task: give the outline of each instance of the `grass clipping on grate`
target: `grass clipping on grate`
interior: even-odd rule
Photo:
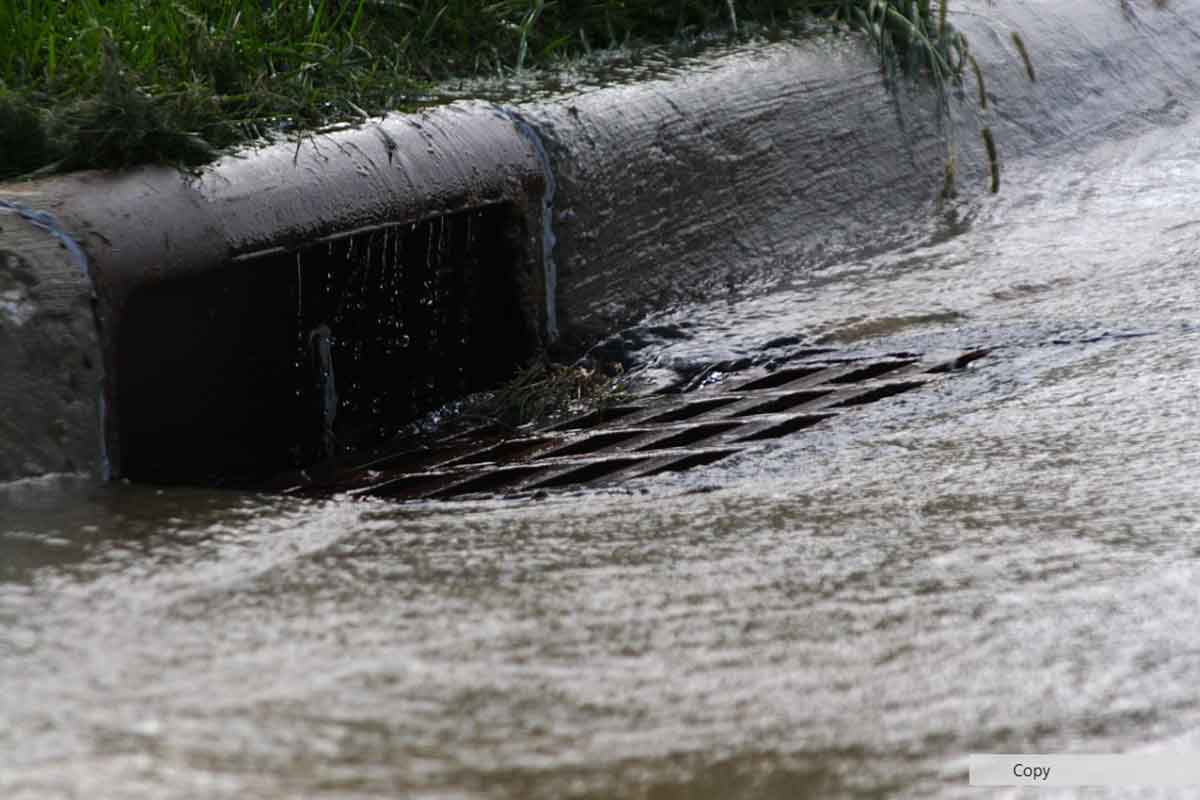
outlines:
[[[539,359],[518,370],[514,376],[496,390],[475,395],[464,403],[457,414],[458,418],[495,423],[508,430],[540,425],[622,402],[628,398],[623,375],[618,365],[607,371],[596,368],[558,364]]]

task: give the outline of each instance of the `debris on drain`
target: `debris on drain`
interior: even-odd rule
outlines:
[[[495,426],[486,426],[330,468],[321,477],[279,486],[287,493],[315,497],[335,494],[403,500],[459,498],[476,494],[538,492],[561,487],[605,484],[708,465],[767,442],[821,425],[831,425],[855,408],[926,387],[987,354],[983,349],[937,357],[906,353],[869,357],[840,357],[832,353],[813,354],[808,360],[790,362],[772,371],[749,370],[713,386],[679,394],[648,396],[605,407],[518,436]]]

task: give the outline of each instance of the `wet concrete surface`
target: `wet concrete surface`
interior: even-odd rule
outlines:
[[[0,474],[0,483],[42,473],[87,471],[99,476],[104,470],[101,428],[101,351],[93,315],[91,284],[83,254],[70,252],[56,236],[53,221],[31,213],[27,209],[0,202],[0,344]]]
[[[1055,3],[1042,0],[964,0],[951,8],[951,20],[967,38],[984,78],[987,108],[981,108],[974,72],[949,92],[945,111],[926,85],[882,74],[875,55],[847,36],[732,49],[708,67],[597,91],[583,90],[548,101],[523,103],[517,110],[542,136],[554,168],[560,328],[584,341],[640,320],[656,307],[697,304],[745,291],[760,293],[793,273],[795,265],[829,267],[857,259],[866,246],[889,252],[920,229],[940,198],[946,161],[953,160],[958,190],[966,197],[981,195],[990,182],[981,131],[988,128],[999,150],[1000,186],[1019,192],[1023,174],[1008,168],[1024,157],[1055,159],[1186,120],[1200,89],[1193,67],[1200,55],[1200,31],[1190,3]],[[1038,78],[1031,82],[1011,38],[1015,32],[1026,44]]]
[[[977,797],[965,784],[968,752],[1099,752],[1191,749],[1200,737],[1196,596],[1200,575],[1200,448],[1195,441],[1200,365],[1196,264],[1200,246],[1200,122],[1190,120],[1007,168],[1010,188],[998,197],[962,203],[896,242],[816,266],[797,263],[794,277],[646,320],[637,363],[668,372],[814,343],[865,350],[992,348],[992,354],[939,388],[872,405],[835,430],[802,432],[746,457],[597,491],[453,503],[319,501],[38,479],[7,485],[0,494],[0,787],[3,797],[618,797],[622,798]]]
[[[1008,167],[1025,155],[1051,160],[1186,121],[1200,89],[1195,73],[1200,37],[1187,3],[1050,3],[1043,0],[963,0],[952,19],[967,35],[987,77],[988,111],[978,109],[973,78],[950,90],[945,115],[928,86],[887,79],[863,41],[843,35],[715,48],[708,59],[662,60],[606,79],[548,80],[544,92],[518,86],[506,107],[478,100],[402,115],[226,158],[192,176],[160,166],[111,175],[88,173],[0,188],[5,196],[54,213],[89,255],[104,376],[104,459],[113,475],[141,479],[173,464],[144,441],[181,442],[178,423],[217,452],[200,474],[224,482],[257,462],[308,466],[313,445],[289,440],[286,414],[264,423],[282,382],[308,380],[292,367],[310,358],[304,345],[285,348],[269,342],[286,326],[281,296],[331,286],[340,263],[315,286],[289,263],[292,255],[402,224],[422,226],[451,215],[504,206],[509,220],[506,237],[521,250],[514,269],[528,335],[573,351],[660,308],[787,294],[795,270],[816,276],[862,260],[866,248],[883,257],[920,238],[943,185],[943,165],[952,156],[966,197],[985,186],[980,130],[985,125],[1000,145],[1002,186],[1022,179]],[[49,430],[35,459],[13,447],[14,432],[0,437],[0,478],[80,467],[81,458],[52,459],[68,437],[76,444],[95,393],[83,387],[66,400],[78,414],[30,423]],[[41,362],[14,348],[7,358],[23,384],[40,381]],[[1014,31],[1023,32],[1040,77],[1031,85],[1012,47]],[[305,340],[330,320],[305,318],[298,299],[294,340]],[[857,320],[854,336],[881,335],[890,327],[887,317]],[[254,447],[248,441],[274,423],[279,430]],[[308,427],[330,428],[328,414],[315,415]],[[268,342],[261,354],[238,342]],[[252,399],[239,405],[239,386]]]

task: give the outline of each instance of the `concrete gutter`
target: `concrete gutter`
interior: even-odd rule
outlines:
[[[195,177],[147,167],[117,175],[90,173],[0,188],[9,211],[0,222],[0,358],[6,377],[0,396],[10,423],[0,436],[0,481],[51,471],[86,469],[128,475],[130,407],[168,423],[183,393],[157,403],[159,386],[186,374],[219,374],[246,339],[270,336],[271,321],[241,322],[256,313],[234,279],[227,309],[210,296],[212,325],[200,318],[172,330],[170,341],[130,341],[123,328],[132,297],[177,285],[187,298],[190,278],[275,263],[269,256],[380,226],[415,222],[488,205],[509,206],[522,255],[516,270],[526,312],[511,324],[533,330],[545,345],[557,337],[581,346],[663,304],[758,290],[855,248],[896,236],[937,208],[948,141],[954,142],[960,183],[969,195],[981,194],[987,165],[977,136],[980,124],[991,125],[1007,159],[1050,156],[1186,115],[1200,94],[1193,68],[1200,53],[1200,35],[1186,11],[1090,3],[1014,2],[1000,9],[982,1],[954,16],[986,71],[990,108],[980,114],[970,85],[956,101],[947,128],[929,91],[887,87],[871,52],[838,37],[746,49],[663,78],[506,108],[473,101],[222,159]],[[251,362],[218,382],[251,395],[269,379]],[[1009,36],[1021,30],[1038,70],[1038,84],[1029,85]],[[54,215],[53,231],[17,221],[16,207]],[[96,358],[104,365],[104,435],[97,423]],[[90,287],[61,243],[75,241],[86,256]],[[86,374],[57,374],[50,365],[92,363]],[[200,403],[187,413],[210,414],[214,408]]]

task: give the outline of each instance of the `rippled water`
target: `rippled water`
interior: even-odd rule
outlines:
[[[1200,738],[1198,607],[1200,560],[1199,328],[1200,125],[1194,121],[1044,163],[1008,164],[1004,194],[952,210],[889,252],[804,274],[765,297],[735,299],[654,319],[689,333],[641,353],[663,367],[762,352],[764,344],[785,334],[850,346],[933,350],[988,345],[995,353],[934,391],[911,393],[775,445],[686,475],[662,476],[599,493],[409,506],[33,481],[0,489],[0,797],[504,797],[735,798],[979,796],[965,785],[967,752],[1098,752],[1193,747]]]

